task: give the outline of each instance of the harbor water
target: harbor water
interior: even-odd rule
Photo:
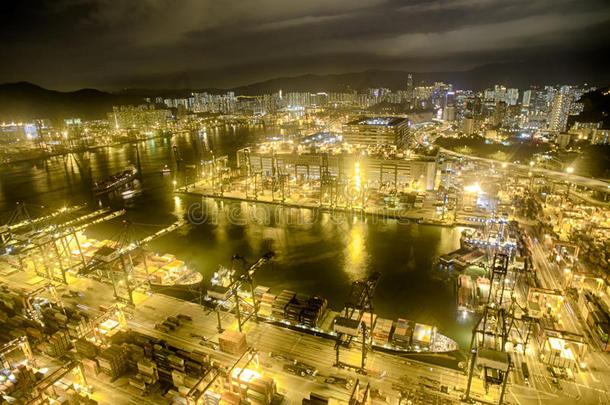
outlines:
[[[5,164],[0,169],[0,209],[6,222],[18,201],[25,202],[32,216],[44,214],[42,207],[56,208],[87,202],[93,210],[98,207],[127,208],[127,214],[122,218],[91,227],[86,234],[97,239],[112,239],[120,234],[124,226],[123,219],[128,219],[133,237],[143,237],[180,218],[187,218],[191,222],[177,231],[152,242],[150,248],[159,253],[172,253],[209,279],[219,264],[230,266],[232,256],[237,253],[251,263],[271,249],[276,255],[272,264],[263,268],[256,277],[258,283],[269,287],[277,293],[284,289],[325,297],[333,309],[340,310],[347,299],[351,282],[378,271],[381,276],[373,302],[378,316],[395,320],[400,317],[437,326],[440,332],[452,338],[463,348],[468,347],[473,321],[456,312],[455,277],[435,264],[437,257],[459,247],[459,229],[417,224],[376,217],[366,217],[261,204],[173,195],[172,189],[194,178],[194,162],[224,155],[234,162],[236,149],[268,137],[284,135],[280,131],[245,125],[227,125],[199,132],[185,133],[94,150],[86,153],[52,157],[45,160]],[[130,165],[134,163],[140,170],[140,175],[129,190],[120,189],[106,196],[93,196],[90,190],[91,181],[102,180]],[[181,170],[176,166],[176,150],[183,161]],[[161,173],[166,165],[170,173]]]

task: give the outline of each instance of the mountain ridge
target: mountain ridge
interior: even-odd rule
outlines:
[[[370,69],[366,71],[331,74],[308,74],[273,78],[241,86],[223,89],[219,88],[166,89],[128,88],[112,92],[107,92],[91,88],[86,88],[65,92],[47,89],[32,83],[24,81],[0,84],[0,120],[20,120],[40,118],[59,118],[78,117],[86,119],[95,119],[104,117],[106,112],[111,111],[113,105],[143,103],[145,97],[184,97],[193,92],[223,93],[231,90],[237,95],[250,96],[277,92],[302,91],[318,92],[323,91],[360,91],[370,88],[387,88],[394,90],[406,88],[407,71],[395,70]],[[429,84],[439,81],[453,84],[456,89],[466,89],[479,90],[498,84],[524,89],[531,85],[578,84],[588,82],[599,85],[607,85],[610,81],[610,73],[596,66],[582,66],[578,69],[568,65],[557,64],[553,67],[532,65],[518,62],[480,66],[466,71],[413,73],[414,85]],[[525,76],[524,69],[529,73]],[[513,74],[519,70],[519,75]]]

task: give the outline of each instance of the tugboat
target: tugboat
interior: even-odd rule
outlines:
[[[130,182],[135,178],[137,174],[137,169],[132,166],[127,169],[114,175],[103,181],[95,182],[93,186],[93,191],[95,195],[99,195],[107,193],[120,187]]]

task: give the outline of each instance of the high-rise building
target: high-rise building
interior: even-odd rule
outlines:
[[[500,102],[506,102],[507,87],[500,85],[495,85],[494,88],[493,95],[494,101],[496,104]]]
[[[522,102],[523,107],[529,107],[532,100],[532,94],[533,90],[529,89],[529,90],[524,91],[523,95]]]
[[[565,131],[570,108],[570,95],[565,92],[560,92],[554,96],[548,120],[549,129],[553,132],[558,133]]]
[[[493,117],[493,125],[497,126],[501,126],[506,116],[507,109],[507,105],[504,101],[500,101],[498,102],[497,102],[494,109]]]
[[[455,106],[451,105],[446,107],[443,110],[443,119],[444,121],[451,122],[455,121],[456,117],[456,111]]]
[[[406,87],[406,91],[407,101],[411,101],[413,98],[413,90],[414,92],[413,83],[413,79],[412,74],[408,74],[407,78]]]
[[[170,111],[165,109],[155,109],[154,106],[143,105],[138,107],[130,106],[114,106],[113,111],[107,114],[108,121],[112,123],[116,129],[146,129],[162,127],[165,123],[167,118],[171,115]]]
[[[461,131],[466,135],[472,135],[474,132],[474,119],[472,115],[465,115],[461,123]]]
[[[511,106],[517,105],[519,96],[519,90],[515,88],[510,88],[506,90],[505,102],[509,105],[513,105]]]

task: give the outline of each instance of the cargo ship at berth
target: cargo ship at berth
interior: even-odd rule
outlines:
[[[154,254],[150,254],[147,259],[149,270],[149,284],[152,292],[160,293],[178,298],[187,300],[198,299],[201,294],[201,285],[203,281],[203,276],[195,270],[188,268],[183,261],[176,259],[172,254],[167,254],[160,256]],[[152,274],[150,270],[153,270]]]
[[[137,169],[132,166],[121,172],[115,174],[109,177],[108,179],[94,183],[92,190],[95,195],[99,195],[107,193],[116,189],[130,182],[135,178],[137,174]]]
[[[198,299],[201,295],[200,289],[204,277],[197,271],[187,267],[185,263],[171,254],[160,255],[144,249],[136,249],[131,254],[130,266],[131,268],[130,277],[146,281],[152,292],[160,293],[182,299],[189,300]],[[115,242],[107,240],[84,239],[80,244],[80,250],[88,262],[96,261],[113,262],[113,257],[118,257],[119,248]],[[73,253],[76,259],[79,253],[76,249]]]
[[[277,325],[328,338],[333,340],[342,327],[352,327],[354,336],[358,336],[360,328],[367,328],[367,335],[371,336],[373,346],[381,350],[400,353],[416,353],[420,352],[439,353],[454,351],[459,348],[456,342],[438,332],[436,327],[399,318],[395,321],[379,317],[375,314],[372,318],[368,312],[363,313],[361,318],[355,311],[348,326],[342,325],[344,311],[336,312],[328,307],[328,302],[325,298],[315,295],[311,296],[284,289],[279,295],[272,294],[269,287],[259,285],[254,290],[254,298],[257,302],[259,319]],[[231,310],[235,300],[231,298],[232,292],[229,287],[234,276],[233,271],[221,266],[211,279],[211,285],[207,291],[207,297],[220,303],[227,310]],[[244,311],[252,311],[253,296],[250,291],[237,290],[237,292],[243,300],[241,306]]]

